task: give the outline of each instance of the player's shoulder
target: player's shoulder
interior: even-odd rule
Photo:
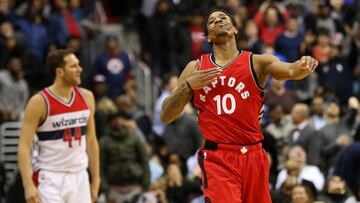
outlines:
[[[89,90],[85,88],[80,87],[78,88],[80,92],[83,96],[84,96],[88,98],[93,98],[94,97],[92,91]]]
[[[275,56],[271,54],[254,54],[252,55],[254,62],[268,62],[279,61],[279,59]]]
[[[25,109],[25,112],[27,112],[33,117],[41,116],[39,117],[41,117],[45,115],[47,107],[46,106],[46,99],[43,94],[37,93],[31,97],[28,102]]]
[[[91,108],[94,106],[95,100],[93,93],[90,90],[83,88],[80,87],[78,88],[81,94],[89,105],[90,105],[90,109]]]
[[[41,105],[45,104],[45,96],[40,93],[37,93],[32,96],[31,97],[28,102],[28,105]]]

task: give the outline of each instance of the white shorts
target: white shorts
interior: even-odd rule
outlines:
[[[37,177],[38,183],[38,191],[41,203],[91,203],[91,198],[89,178],[87,171],[83,170],[79,172],[73,173],[57,172],[53,172],[42,170],[40,170]]]

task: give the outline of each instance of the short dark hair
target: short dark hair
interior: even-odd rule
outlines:
[[[68,55],[72,54],[74,53],[70,50],[66,49],[58,49],[60,50],[56,50],[49,53],[47,57],[47,61],[46,64],[49,71],[52,77],[55,78],[56,74],[56,68],[59,67],[64,67],[65,63],[64,58],[65,57]]]
[[[173,73],[167,73],[163,75],[162,80],[162,88],[166,88],[164,87],[169,84],[171,79],[174,77],[177,77],[177,75]]]
[[[329,29],[328,29],[324,27],[319,27],[321,28],[318,28],[317,36],[323,35],[324,36],[330,36],[330,32]]]
[[[207,23],[208,25],[208,20],[212,13],[213,14],[215,12],[221,12],[225,14],[230,17],[232,23],[234,27],[238,28],[237,24],[234,17],[228,12],[226,10],[220,9],[216,9],[212,11],[206,16],[204,23],[204,34],[205,38],[209,33],[208,32]]]

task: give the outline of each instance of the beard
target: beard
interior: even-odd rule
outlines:
[[[75,86],[76,84],[76,86],[81,84],[81,78],[77,79],[79,78],[73,78],[65,77],[64,80],[65,83],[71,86]]]
[[[218,37],[228,36],[229,35],[229,31],[225,30],[221,30],[215,35]]]

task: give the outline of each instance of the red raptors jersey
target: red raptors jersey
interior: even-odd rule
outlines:
[[[213,81],[201,89],[194,91],[194,104],[198,111],[198,121],[200,130],[205,139],[213,142],[229,144],[252,144],[261,141],[263,138],[259,121],[263,112],[263,101],[264,93],[257,83],[257,79],[252,64],[252,52],[241,51],[239,55],[230,63],[223,67],[218,66],[215,62],[213,54],[206,54],[201,56],[201,61],[200,70],[203,70],[218,67],[223,69],[220,75],[216,77]]]

